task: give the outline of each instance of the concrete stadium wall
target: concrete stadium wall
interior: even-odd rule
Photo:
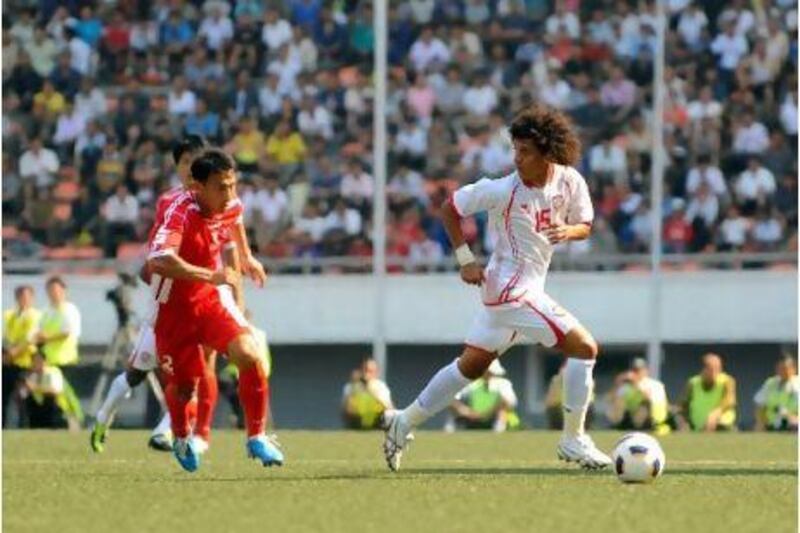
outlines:
[[[788,342],[797,340],[797,272],[746,271],[726,272],[666,273],[662,279],[661,329],[665,342],[679,343],[736,342]],[[247,300],[257,323],[266,329],[274,344],[353,344],[371,342],[375,309],[374,286],[369,276],[275,276],[263,292],[248,285]],[[396,344],[457,344],[463,339],[480,304],[476,289],[466,286],[453,274],[389,276],[383,309],[388,343]],[[650,277],[645,273],[553,273],[548,280],[548,292],[579,318],[603,344],[644,343],[651,337]],[[83,345],[103,345],[108,343],[116,326],[116,317],[104,294],[115,285],[115,277],[66,276],[72,299],[83,312]],[[40,306],[44,304],[43,276],[5,276],[2,291],[4,309],[13,303],[13,288],[20,283],[31,283],[37,288]],[[140,286],[136,296],[138,309],[143,309],[148,296],[146,288]]]

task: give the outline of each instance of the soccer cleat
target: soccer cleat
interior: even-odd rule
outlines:
[[[261,461],[263,466],[267,467],[276,466],[282,466],[284,462],[284,456],[277,441],[274,436],[261,435],[249,438],[246,445],[248,457],[257,459]]]
[[[395,472],[399,470],[403,453],[407,447],[409,442],[414,439],[411,433],[411,427],[402,415],[401,411],[391,410],[386,410],[382,416],[382,424],[385,429],[385,438],[383,446],[384,455],[388,466],[391,470]]]
[[[208,450],[210,446],[207,440],[202,437],[198,436],[193,436],[192,438],[194,442],[197,453],[201,455],[205,454]]]
[[[175,438],[173,444],[173,451],[176,459],[183,469],[189,472],[194,472],[200,467],[200,456],[195,448],[195,445],[191,437],[185,438]]]
[[[154,450],[159,451],[168,452],[173,450],[173,444],[172,439],[170,434],[166,433],[160,433],[158,434],[153,434],[150,438],[148,442],[148,447]]]
[[[612,460],[604,453],[598,449],[590,437],[584,434],[578,437],[569,438],[567,437],[562,437],[558,445],[557,452],[559,459],[569,462],[576,462],[584,468],[592,470],[605,468],[612,464]]]
[[[90,444],[93,451],[97,453],[102,453],[104,450],[104,444],[107,432],[107,425],[96,422],[93,427],[90,436]]]

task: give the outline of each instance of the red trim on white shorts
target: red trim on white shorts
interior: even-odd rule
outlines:
[[[547,324],[556,337],[556,345],[560,345],[564,340],[566,335],[552,320],[539,310],[529,301],[525,299],[524,303],[540,316]]]
[[[513,303],[520,301],[528,293],[526,291],[514,298],[509,300],[504,300],[500,299],[494,302],[483,302],[483,305],[487,307],[492,307],[506,304]]]

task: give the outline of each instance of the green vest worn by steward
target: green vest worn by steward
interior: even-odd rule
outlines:
[[[702,383],[702,377],[699,375],[692,377],[689,382],[691,393],[691,398],[689,408],[689,416],[691,425],[693,429],[698,430],[703,429],[710,413],[721,405],[725,392],[725,386],[733,379],[728,375],[722,372],[717,378],[712,388],[709,390],[704,389]],[[730,408],[723,413],[719,421],[719,425],[724,426],[731,426],[735,423],[736,415],[735,408]]]
[[[488,383],[485,378],[480,378],[471,384],[466,393],[465,403],[474,411],[483,416],[488,416],[502,400],[501,395],[498,391],[493,391],[488,387]],[[507,423],[508,429],[515,429],[519,427],[520,421],[515,411],[511,410],[508,416]]]
[[[78,338],[74,335],[70,334],[65,338],[60,340],[47,342],[43,345],[42,350],[49,365],[60,366],[75,364],[78,360]],[[66,325],[65,303],[58,308],[50,307],[43,314],[41,319],[40,328],[41,332],[48,336],[57,334],[63,332]]]
[[[622,396],[626,412],[632,413],[636,412],[645,401],[645,396],[637,387],[629,385],[625,387],[624,391]],[[668,413],[668,403],[651,400],[650,413],[652,424],[655,426],[665,423]]]
[[[374,395],[369,392],[365,384],[359,382],[354,384],[347,400],[351,410],[355,411],[358,418],[360,427],[367,429],[377,427],[380,417],[385,410],[384,405],[377,400]]]
[[[767,424],[771,427],[776,427],[780,425],[779,419],[783,413],[798,416],[798,398],[796,392],[796,388],[791,386],[793,381],[798,379],[797,375],[793,377],[788,382],[782,383],[780,377],[774,376],[767,380],[765,387],[766,394],[764,406],[766,410],[766,414]]]

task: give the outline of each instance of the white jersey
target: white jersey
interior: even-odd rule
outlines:
[[[460,216],[469,216],[482,211],[489,211],[489,230],[493,233],[494,249],[485,273],[486,280],[481,289],[484,305],[492,306],[519,301],[529,292],[543,293],[546,276],[553,252],[553,245],[549,243],[543,232],[552,225],[573,224],[592,224],[594,212],[586,181],[577,170],[571,167],[553,164],[550,168],[551,176],[547,184],[542,188],[525,186],[516,171],[504,177],[493,180],[485,178],[457,190],[450,201]]]

